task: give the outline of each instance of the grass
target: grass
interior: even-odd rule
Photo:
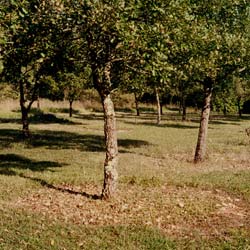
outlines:
[[[31,122],[32,138],[24,143],[21,137],[20,113],[11,110],[17,110],[13,103],[8,102],[9,107],[0,112],[0,217],[0,249],[114,249],[243,249],[250,249],[250,175],[249,140],[245,133],[245,128],[249,127],[249,116],[239,119],[235,116],[224,117],[214,114],[210,120],[206,161],[196,165],[192,163],[198,130],[198,114],[189,114],[187,122],[181,122],[180,116],[174,110],[165,110],[161,126],[156,125],[156,116],[153,112],[147,113],[145,110],[139,118],[132,112],[117,112],[117,119],[120,157],[119,162],[119,190],[116,198],[107,202],[98,199],[102,188],[103,163],[105,154],[102,113],[85,111],[79,104],[76,111],[71,119],[65,111],[66,105],[44,106],[43,118],[40,122],[37,116]]]

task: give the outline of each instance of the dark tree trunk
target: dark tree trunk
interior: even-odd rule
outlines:
[[[212,94],[212,81],[211,79],[207,79],[204,83],[204,97],[202,110],[201,114],[200,125],[198,136],[198,139],[195,153],[194,162],[196,163],[201,161],[204,160],[206,149],[206,142],[208,127],[209,118],[210,110],[210,106]]]
[[[163,105],[164,104],[160,103],[160,110],[162,116],[163,114]]]
[[[161,121],[161,107],[159,93],[157,88],[155,88],[156,99],[157,103],[157,125],[159,125]]]
[[[22,129],[23,137],[25,138],[29,138],[30,136],[29,126],[28,115],[28,111],[29,111],[25,106],[21,104],[21,108],[22,120],[22,125],[23,125]]]
[[[31,97],[28,102],[25,97],[25,93],[24,88],[25,90],[25,85],[23,81],[21,79],[19,82],[20,100],[21,113],[22,115],[23,135],[24,139],[25,139],[30,137],[29,124],[28,115],[31,109],[32,104],[37,100],[37,92],[39,88],[39,83],[40,82],[36,81],[33,89],[31,93]]]
[[[239,118],[242,118],[242,114],[241,105],[241,97],[238,97],[237,100],[238,112]]]
[[[69,117],[72,117],[73,111],[73,101],[69,101]]]
[[[182,121],[186,121],[186,102],[184,97],[182,100]]]
[[[118,160],[118,147],[117,138],[116,121],[114,107],[110,94],[109,94],[102,98],[102,102],[104,113],[104,129],[106,149],[106,157],[104,165],[104,182],[103,186],[102,195],[103,199],[108,199],[113,197],[115,193],[117,188],[118,176],[117,170]]]
[[[140,116],[139,103],[139,99],[136,94],[137,93],[134,93],[135,99],[136,113],[137,116]]]
[[[24,84],[21,80],[19,83],[20,93],[20,103],[21,111],[22,127],[22,132],[24,139],[29,138],[30,136],[29,127],[28,114],[31,106],[30,104],[27,108],[25,105],[24,88]]]
[[[178,111],[180,115],[182,112],[182,102],[180,100],[178,103],[179,107]]]

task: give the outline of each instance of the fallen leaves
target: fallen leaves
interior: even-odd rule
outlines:
[[[91,226],[124,225],[141,225],[158,228],[167,235],[187,237],[197,234],[207,237],[223,237],[224,233],[232,228],[245,228],[250,231],[250,205],[245,201],[238,198],[232,197],[220,190],[213,191],[187,187],[177,188],[169,186],[153,187],[123,186],[118,193],[117,198],[109,201],[104,201],[97,199],[91,199],[99,190],[98,186],[92,185],[74,186],[63,185],[53,188],[45,188],[35,191],[28,196],[18,199],[13,206],[28,210],[58,220]],[[90,193],[87,196],[85,192]],[[51,244],[54,242],[52,238]]]

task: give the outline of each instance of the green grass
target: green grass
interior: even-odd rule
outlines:
[[[97,227],[76,226],[71,224],[61,223],[58,221],[51,221],[47,218],[31,214],[25,214],[24,212],[8,211],[8,215],[4,214],[0,223],[2,230],[0,238],[0,249],[6,250],[27,249],[41,250],[76,249],[84,249],[88,250],[101,249],[117,249],[121,250],[130,249],[141,249],[145,250],[150,249],[173,249],[175,246],[173,242],[167,240],[159,231],[140,227],[128,227],[124,226],[114,227]]]
[[[132,112],[117,112],[117,119],[120,157],[119,158],[119,191],[116,199],[108,202],[91,199],[101,194],[103,175],[103,165],[105,154],[102,114],[78,110],[70,120],[64,109],[50,109],[51,116],[43,116],[41,123],[38,118],[31,120],[32,139],[24,142],[21,135],[20,113],[8,111],[0,113],[0,231],[0,249],[125,249],[249,249],[250,245],[250,160],[249,156],[250,148],[249,138],[245,135],[245,128],[250,126],[249,117],[241,120],[233,116],[213,116],[209,126],[206,161],[196,165],[192,163],[199,125],[197,115],[189,114],[187,122],[181,122],[178,114],[173,111],[165,112],[161,126],[156,126],[156,115],[145,111],[139,118]]]

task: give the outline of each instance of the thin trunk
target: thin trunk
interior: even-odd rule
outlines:
[[[179,114],[183,113],[182,112],[182,101],[181,100],[178,102],[179,106]]]
[[[117,134],[115,113],[113,101],[112,100],[110,94],[111,79],[110,78],[111,64],[112,63],[108,62],[105,67],[104,71],[104,75],[100,77],[97,70],[94,65],[92,69],[93,73],[93,79],[95,87],[98,91],[102,101],[104,116],[104,130],[106,149],[106,156],[104,164],[104,180],[102,194],[102,199],[109,199],[115,196],[118,180],[117,165],[118,167],[118,149]]]
[[[163,105],[164,104],[160,103],[160,110],[162,116],[163,114]]]
[[[23,105],[21,105],[22,122],[23,127],[22,128],[23,137],[25,138],[29,138],[30,136],[29,128],[28,113],[28,109]]]
[[[72,117],[73,111],[73,101],[69,101],[69,117]]]
[[[241,97],[238,97],[237,100],[238,112],[239,118],[242,118],[242,114],[241,105]]]
[[[186,102],[184,97],[182,100],[182,121],[186,121]]]
[[[110,77],[111,67],[111,59],[109,58],[104,68],[103,75],[100,75],[100,70],[98,67],[99,65],[103,66],[103,62],[97,61],[96,50],[92,48],[94,44],[92,34],[91,32],[87,32],[87,42],[90,49],[90,55],[92,62],[91,69],[92,67],[92,74],[94,86],[97,91],[98,91],[102,101],[104,116],[104,130],[106,149],[106,156],[104,164],[104,180],[102,194],[102,199],[109,199],[115,196],[116,191],[117,187],[118,177],[117,169],[118,163],[118,149],[117,134],[115,114],[114,107],[110,94],[111,88],[111,81]]]
[[[19,82],[20,94],[20,103],[21,111],[22,127],[22,131],[24,139],[30,137],[29,127],[29,123],[28,118],[29,106],[27,109],[25,106],[24,88],[24,85],[22,81]]]
[[[108,199],[113,197],[116,191],[118,178],[117,168],[118,162],[118,147],[117,138],[116,121],[114,107],[110,94],[109,94],[104,97],[102,97],[102,101],[104,113],[104,129],[106,148],[106,157],[104,165],[104,182],[103,186],[102,195],[103,199]]]
[[[206,142],[208,127],[209,118],[210,110],[210,106],[212,94],[212,80],[208,78],[204,84],[204,97],[202,110],[201,115],[200,126],[198,135],[198,139],[195,153],[194,162],[196,163],[201,161],[204,160],[205,155],[206,151]]]
[[[137,116],[140,116],[139,104],[139,100],[136,94],[137,93],[134,93],[135,99],[136,113]]]
[[[157,125],[159,125],[161,121],[161,107],[160,102],[159,93],[157,88],[155,88],[156,99],[157,103]]]

